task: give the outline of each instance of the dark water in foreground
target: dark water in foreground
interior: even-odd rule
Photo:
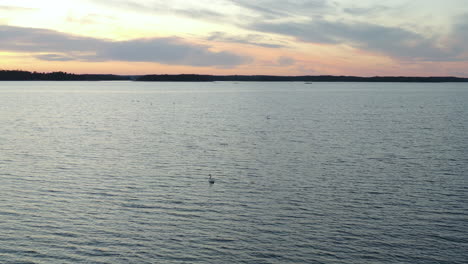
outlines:
[[[278,83],[153,83],[106,82],[0,82],[0,263],[468,263],[468,88],[466,84]],[[210,172],[217,182],[211,187],[206,178]]]

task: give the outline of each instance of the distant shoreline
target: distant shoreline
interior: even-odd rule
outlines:
[[[416,77],[404,76],[380,76],[370,77],[348,76],[318,75],[319,76],[286,76],[264,75],[212,75],[190,74],[177,74],[171,75],[167,74],[143,75],[125,75],[103,74],[75,74],[63,72],[58,72],[44,73],[14,70],[0,70],[0,81],[132,81],[155,82],[209,82],[222,81],[245,82],[418,82],[429,83],[452,82],[468,82],[468,78],[445,76]]]

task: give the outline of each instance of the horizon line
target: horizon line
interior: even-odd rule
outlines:
[[[78,73],[62,71],[61,70],[55,71],[38,71],[20,70],[16,70],[0,69],[0,72],[22,72],[34,74],[50,74],[59,73],[73,75],[92,75],[90,76],[97,75],[130,76],[136,76],[140,77],[145,76],[179,76],[183,75],[200,76],[227,77],[235,76],[246,77],[252,76],[253,77],[257,76],[268,77],[289,77],[293,78],[298,77],[343,77],[366,78],[447,78],[468,79],[468,77],[463,77],[451,75],[429,75],[425,76],[421,75],[376,75],[370,76],[348,75],[341,75],[321,74],[311,75],[313,74],[299,75],[286,75],[264,74],[211,74],[189,73],[179,73],[175,74],[163,73],[129,74],[102,73]]]

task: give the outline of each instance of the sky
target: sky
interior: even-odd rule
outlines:
[[[195,1],[137,0],[0,0],[0,69],[37,71],[41,72],[62,71],[78,73],[147,74],[179,74],[183,73],[244,75],[344,75],[367,76],[451,76],[468,77],[468,6],[466,0],[259,0],[199,0]]]

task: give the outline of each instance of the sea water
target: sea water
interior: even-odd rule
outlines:
[[[449,83],[261,83],[255,82],[167,83],[117,82],[0,82],[0,263],[305,263],[467,263],[468,252],[468,85]],[[207,183],[209,173],[216,179],[214,184]]]

